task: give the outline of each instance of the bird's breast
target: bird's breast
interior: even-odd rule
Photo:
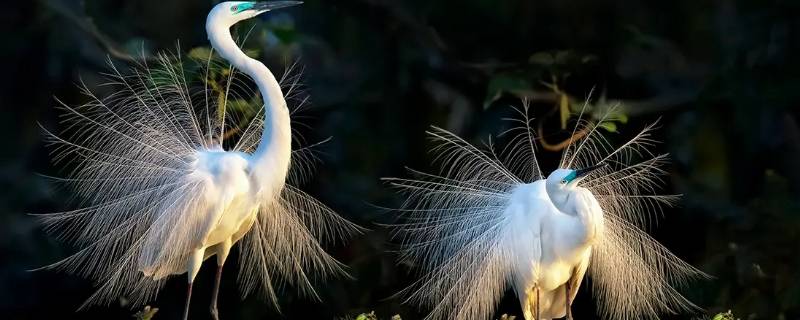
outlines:
[[[249,197],[245,195],[241,195],[232,199],[225,208],[218,222],[210,232],[205,242],[208,245],[219,243],[233,237],[234,234],[242,232],[243,223],[252,220],[252,216],[257,213],[258,208],[258,204]]]
[[[220,196],[227,196],[231,197],[235,195],[247,193],[250,189],[250,182],[248,176],[248,160],[241,154],[233,152],[226,152],[221,150],[212,150],[198,151],[195,160],[191,165],[192,169],[194,175],[202,177],[210,182]]]
[[[218,150],[199,151],[196,160],[192,163],[194,176],[205,180],[204,189],[205,203],[209,204],[209,208],[219,214],[218,218],[210,222],[210,228],[205,238],[204,245],[213,245],[229,238],[235,233],[239,231],[241,225],[258,207],[259,199],[250,177],[246,155]]]

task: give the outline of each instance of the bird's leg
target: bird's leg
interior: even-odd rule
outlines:
[[[202,264],[204,255],[204,249],[200,249],[194,251],[191,256],[188,264],[187,271],[188,281],[187,294],[183,316],[183,320],[187,320],[188,318],[190,303],[191,299],[192,287],[194,280]]]
[[[189,281],[187,288],[187,292],[185,306],[182,320],[187,320],[188,318],[190,303],[192,291],[192,287],[193,283]]]
[[[218,265],[216,274],[214,287],[212,295],[210,310],[211,315],[213,320],[219,320],[218,310],[217,306],[218,294],[220,286],[223,266],[222,265]]]
[[[536,299],[536,320],[540,320],[541,318],[540,299],[540,290],[538,287],[535,289]]]
[[[230,251],[232,244],[231,238],[223,242],[216,245],[217,265],[218,265],[216,274],[214,287],[212,295],[210,310],[211,315],[213,320],[219,320],[219,315],[217,305],[218,295],[220,287],[222,274],[223,266]]]
[[[566,319],[568,320],[572,320],[571,307],[571,300],[570,302],[571,292],[570,294],[571,285],[570,281],[567,281],[565,285],[565,289],[566,313]]]

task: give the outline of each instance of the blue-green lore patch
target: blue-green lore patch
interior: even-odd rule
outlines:
[[[576,178],[577,176],[577,171],[573,170],[565,177],[564,176],[564,180],[567,182],[570,182]]]
[[[234,14],[237,14],[242,12],[253,8],[255,4],[255,2],[243,2],[245,3],[240,3],[232,6],[230,9]]]

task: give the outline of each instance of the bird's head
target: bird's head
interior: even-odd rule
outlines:
[[[298,5],[304,3],[301,1],[267,1],[263,2],[241,1],[227,1],[220,3],[213,8],[208,17],[216,23],[229,27],[240,21],[252,18],[262,13],[282,8]]]
[[[546,186],[547,192],[554,204],[561,204],[567,199],[568,192],[576,188],[581,181],[592,172],[598,169],[605,167],[606,163],[600,163],[600,164],[580,169],[566,169],[562,168],[554,171],[546,178]]]

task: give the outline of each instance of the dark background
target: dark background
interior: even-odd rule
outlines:
[[[378,178],[385,176],[404,176],[403,166],[432,171],[424,130],[431,125],[444,127],[475,143],[503,130],[502,118],[524,97],[530,99],[551,143],[559,139],[557,99],[562,93],[580,102],[594,89],[593,97],[621,101],[628,120],[607,131],[611,140],[621,141],[660,117],[658,151],[672,154],[665,192],[684,195],[677,208],[669,209],[652,233],[677,255],[717,278],[691,284],[684,292],[711,315],[730,309],[741,319],[800,319],[800,130],[797,107],[800,102],[800,4],[796,1],[725,0],[623,1],[491,1],[487,0],[415,1],[372,0],[308,1],[302,6],[262,16],[248,45],[258,50],[257,55],[276,71],[299,57],[305,68],[304,82],[314,102],[307,121],[310,141],[332,136],[333,140],[321,147],[323,161],[313,179],[303,187],[344,216],[374,230],[330,251],[349,266],[357,281],[339,280],[316,285],[325,302],[319,303],[296,297],[290,289],[281,294],[282,317],[256,299],[239,300],[232,266],[224,277],[220,308],[223,319],[331,319],[373,310],[384,320],[398,313],[405,319],[419,319],[425,313],[388,297],[414,279],[408,264],[397,264],[387,231],[374,222],[390,222],[390,214],[375,206],[396,206],[399,200]],[[74,313],[93,288],[87,280],[52,272],[26,272],[65,256],[76,250],[53,239],[27,213],[68,209],[69,190],[59,189],[35,173],[55,174],[37,124],[59,131],[54,95],[71,104],[83,101],[75,85],[82,78],[90,87],[98,83],[97,73],[106,70],[106,56],[123,65],[131,56],[175,49],[183,53],[206,44],[204,29],[205,15],[215,2],[192,0],[91,1],[44,0],[5,2],[0,10],[2,70],[0,77],[0,130],[4,146],[0,151],[0,319],[129,319],[137,310],[121,304]],[[152,304],[160,309],[154,319],[178,319],[183,305],[185,280],[176,277]],[[206,319],[214,267],[208,263],[197,279],[191,318]],[[577,319],[596,318],[590,292],[584,287],[574,307]],[[517,301],[509,292],[498,313],[521,315]],[[558,151],[543,151],[544,171],[552,170]]]

